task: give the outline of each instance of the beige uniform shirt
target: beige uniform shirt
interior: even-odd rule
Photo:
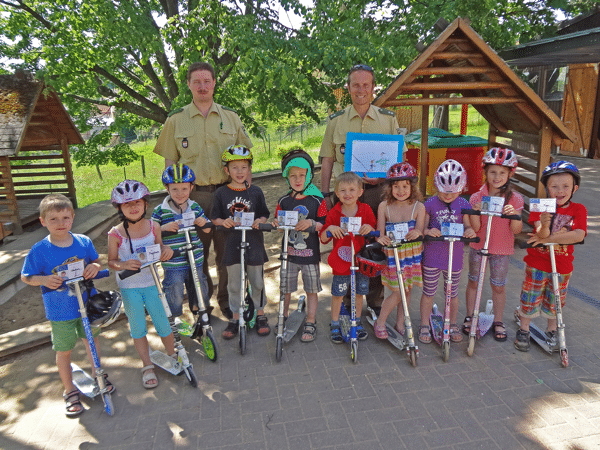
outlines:
[[[371,105],[363,121],[352,105],[343,110],[333,114],[330,116],[320,150],[319,157],[333,157],[334,161],[333,170],[333,175],[336,177],[344,171],[344,156],[345,152],[346,136],[348,132],[378,134],[388,134],[397,135],[399,126],[394,112]]]
[[[235,112],[213,102],[205,119],[193,102],[169,116],[163,127],[155,147],[154,152],[170,160],[187,165],[193,170],[196,176],[195,184],[202,186],[227,182],[228,178],[223,169],[221,158],[223,151],[232,145],[243,145],[251,149],[252,143],[243,126],[239,117]]]

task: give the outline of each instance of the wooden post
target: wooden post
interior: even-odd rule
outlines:
[[[426,194],[427,182],[428,158],[428,140],[429,118],[429,105],[423,105],[422,108],[421,133],[420,163],[420,173],[419,184],[421,192],[425,195]],[[429,94],[425,94],[422,98],[429,98]]]
[[[541,176],[544,169],[550,162],[551,156],[552,135],[552,131],[547,120],[543,120],[539,135],[540,140],[538,160],[538,165],[536,177],[537,186],[536,191],[536,196],[541,197],[545,196],[545,190],[543,185],[541,182]]]
[[[0,194],[4,194],[6,200],[2,202],[6,205],[8,211],[2,214],[0,218],[3,223],[12,221],[13,225],[12,231],[16,235],[23,233],[21,221],[19,215],[19,210],[14,186],[12,181],[10,160],[8,156],[0,156]]]
[[[65,133],[61,133],[60,138],[60,142],[62,153],[65,171],[65,177],[66,177],[69,195],[73,203],[74,208],[77,208],[76,187],[75,189],[74,178],[70,158],[68,143]]]

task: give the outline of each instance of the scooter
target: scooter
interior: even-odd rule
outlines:
[[[481,260],[474,308],[469,336],[469,344],[467,350],[469,356],[473,356],[475,345],[475,341],[485,335],[493,323],[489,323],[489,321],[484,321],[487,328],[483,327],[484,323],[480,323],[479,319],[480,311],[480,305],[487,262],[489,254],[488,248],[491,231],[491,225],[494,217],[511,220],[521,220],[521,215],[507,215],[491,211],[482,211],[470,209],[462,209],[461,213],[464,215],[483,215],[488,216],[485,239],[483,248],[477,252],[482,256]]]
[[[111,395],[105,382],[104,371],[101,366],[87,313],[87,310],[82,297],[80,283],[87,281],[81,276],[66,280],[65,282],[69,288],[74,290],[79,304],[79,308],[86,337],[89,344],[91,354],[95,370],[95,380],[81,368],[75,364],[71,364],[73,375],[73,383],[83,394],[91,398],[101,395],[106,413],[111,416],[115,413]],[[109,275],[109,271],[105,269],[98,272],[95,279],[105,278]]]
[[[437,312],[437,305],[434,305],[430,319],[430,323],[432,335],[436,342],[442,346],[442,353],[443,361],[446,362],[449,360],[450,348],[450,314],[451,300],[453,250],[454,242],[459,241],[464,243],[473,242],[479,242],[479,237],[473,238],[467,238],[460,236],[444,235],[439,237],[425,236],[424,241],[445,241],[449,243],[449,250],[448,277],[446,282],[445,297],[445,305],[443,318]]]

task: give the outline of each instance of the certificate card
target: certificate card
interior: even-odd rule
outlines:
[[[278,221],[280,225],[294,227],[298,224],[298,211],[287,211],[279,210],[278,213]]]
[[[60,276],[64,280],[68,280],[80,277],[83,275],[84,265],[84,260],[80,260],[72,263],[61,265],[56,268],[56,274]]]
[[[409,230],[408,227],[408,223],[386,223],[386,233],[389,238],[393,241],[400,241],[404,239]]]
[[[148,263],[157,261],[160,259],[161,251],[160,244],[156,244],[148,246],[137,248],[136,250],[137,257],[141,263]]]
[[[402,161],[403,156],[404,138],[402,135],[390,135],[357,133],[349,132],[346,137],[345,160],[344,170],[354,172],[360,174],[365,173],[368,177],[377,178],[382,178],[386,176],[387,171],[391,165]]]
[[[252,227],[254,220],[254,212],[248,212],[234,211],[234,222],[236,227]]]
[[[342,217],[340,220],[340,226],[345,232],[354,233],[354,234],[358,233],[361,227],[362,223],[362,217]]]
[[[531,198],[530,201],[530,212],[543,212],[556,213],[556,198]]]
[[[503,209],[505,199],[502,197],[483,196],[482,198],[481,211],[496,213],[501,214]]]
[[[193,226],[195,219],[195,213],[192,211],[177,215],[174,216],[174,217],[180,228],[184,228]]]
[[[443,222],[442,225],[441,232],[442,236],[463,236],[464,230],[464,225],[459,223],[453,223]]]

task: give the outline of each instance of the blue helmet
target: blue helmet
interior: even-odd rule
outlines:
[[[580,181],[580,175],[579,171],[575,165],[567,161],[560,160],[550,163],[543,171],[541,177],[541,181],[546,187],[547,185],[548,178],[552,175],[564,173],[568,173],[572,175],[574,179],[574,185],[579,187]]]
[[[191,168],[186,165],[173,164],[167,167],[164,171],[162,175],[162,182],[166,185],[176,183],[187,183],[185,182],[193,183],[195,180],[195,175]]]

